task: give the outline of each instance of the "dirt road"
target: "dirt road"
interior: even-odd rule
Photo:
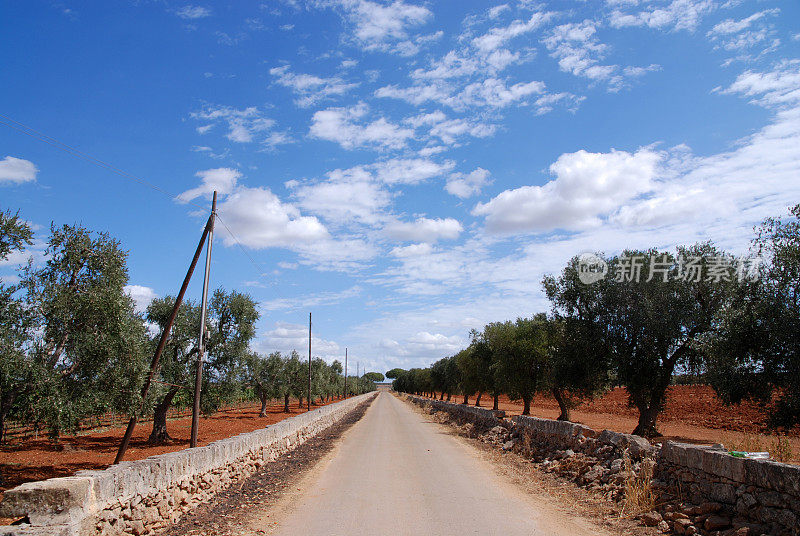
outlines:
[[[250,519],[250,528],[278,535],[317,534],[340,535],[370,534],[409,535],[521,534],[566,535],[607,534],[587,521],[570,515],[548,501],[525,494],[495,473],[492,467],[478,458],[473,448],[448,434],[444,429],[387,392],[381,392],[361,421],[346,433],[338,447],[309,474],[295,493],[284,497],[275,507]]]

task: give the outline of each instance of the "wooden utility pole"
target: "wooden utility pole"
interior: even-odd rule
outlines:
[[[208,234],[213,227],[214,215],[212,214],[208,219],[186,275],[180,289],[171,313],[162,333],[151,363],[150,371],[141,390],[141,396],[142,402],[138,413],[131,416],[114,462],[116,464],[121,462],[127,449],[138,419],[138,415],[144,411],[148,391],[159,365],[161,356],[187,289]]]
[[[344,374],[344,397],[346,400],[347,396],[347,367],[348,351],[346,347],[345,363]]]
[[[309,345],[308,368],[308,387],[307,408],[309,412],[311,409],[311,386],[312,372],[311,366],[312,344],[312,330],[311,332],[312,324],[311,320],[312,318],[311,313],[309,313]]]
[[[198,348],[197,368],[196,369],[190,446],[196,448],[199,424],[200,404],[203,362],[206,342],[206,322],[208,287],[210,274],[211,258],[213,240],[214,222],[216,215],[216,206],[217,192],[214,190],[212,201],[211,226],[209,231],[202,297],[201,310],[201,321]]]
[[[356,395],[360,395],[360,375],[359,370],[360,362],[357,361],[357,366],[356,385]]]

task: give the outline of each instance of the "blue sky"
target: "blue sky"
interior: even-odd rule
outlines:
[[[212,285],[248,291],[261,305],[257,350],[306,351],[307,312],[314,312],[315,355],[339,359],[348,346],[353,360],[374,370],[425,365],[465,346],[470,328],[548,309],[539,284],[543,274],[559,271],[570,257],[585,251],[651,247],[667,248],[709,239],[734,253],[746,252],[754,224],[800,201],[800,6],[796,2],[689,0],[608,0],[604,2],[445,2],[334,0],[217,3],[32,1],[4,3],[0,20],[0,113],[158,186],[166,195],[126,179],[0,124],[0,207],[17,210],[37,228],[37,244],[0,264],[0,278],[13,282],[16,265],[31,256],[39,263],[49,224],[77,223],[113,234],[130,250],[130,291],[143,307],[149,297],[176,293],[200,233],[213,188],[219,190],[221,220],[215,240]],[[200,277],[190,290],[198,298]]]

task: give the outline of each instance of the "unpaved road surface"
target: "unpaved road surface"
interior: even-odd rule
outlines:
[[[590,522],[566,513],[551,501],[526,494],[498,475],[488,463],[480,459],[474,449],[446,432],[442,426],[433,422],[387,392],[381,392],[361,420],[346,433],[337,447],[288,494],[275,505],[260,512],[252,511],[241,532],[296,536],[302,534],[351,535],[368,534],[441,536],[446,535],[569,535],[608,534]]]

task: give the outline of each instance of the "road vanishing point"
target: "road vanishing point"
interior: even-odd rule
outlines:
[[[607,533],[587,520],[567,514],[552,501],[527,493],[495,471],[490,462],[483,460],[476,448],[455,437],[444,428],[388,392],[379,393],[365,414],[341,439],[339,445],[306,475],[301,485],[271,509],[268,517],[253,516],[251,527],[263,526],[268,534],[291,536],[303,534],[350,535],[360,534],[389,535],[549,535],[575,536]]]

